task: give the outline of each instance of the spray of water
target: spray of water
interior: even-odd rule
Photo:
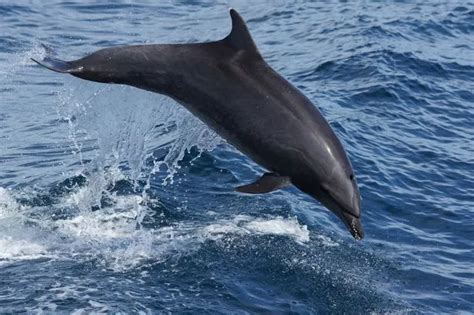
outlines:
[[[221,143],[220,138],[177,104],[163,96],[145,92],[124,86],[108,86],[85,82],[72,78],[68,78],[65,87],[58,95],[58,113],[62,119],[68,121],[68,136],[73,149],[80,162],[82,175],[87,178],[87,184],[71,193],[62,204],[74,209],[79,213],[75,218],[56,223],[61,224],[61,230],[68,235],[88,235],[88,243],[94,243],[97,238],[101,240],[99,246],[104,246],[104,239],[126,238],[128,246],[115,248],[115,242],[105,242],[108,249],[114,251],[109,257],[117,257],[117,250],[121,250],[122,261],[124,255],[136,258],[144,255],[142,251],[151,250],[151,242],[154,238],[152,234],[157,232],[143,227],[142,223],[149,213],[151,203],[158,201],[150,199],[147,193],[152,175],[157,172],[167,173],[163,184],[173,183],[173,177],[179,168],[179,163],[190,148],[195,146],[200,150],[211,150]],[[134,188],[125,195],[114,189],[118,181],[124,181]],[[156,159],[152,153],[158,149],[163,149],[167,152],[163,158]],[[100,208],[97,213],[92,210]],[[106,199],[108,204],[103,207]]]
[[[23,235],[28,224],[42,225],[43,230],[54,229],[67,238],[73,238],[77,246],[82,247],[86,243],[90,252],[102,253],[111,252],[111,257],[118,257],[115,251],[121,251],[135,257],[136,252],[149,248],[153,232],[141,226],[148,213],[150,203],[156,202],[147,195],[152,174],[163,171],[167,174],[164,184],[171,183],[186,152],[195,145],[200,150],[211,150],[222,141],[200,122],[174,102],[162,96],[123,86],[102,85],[83,81],[65,76],[57,78],[64,81],[63,89],[54,88],[57,96],[51,99],[57,103],[58,121],[66,122],[66,137],[70,144],[70,151],[78,158],[68,178],[85,178],[80,184],[76,184],[51,205],[51,209],[43,210],[44,216],[39,219],[39,207],[22,207],[15,200],[14,193],[3,189],[0,198],[3,203],[0,208],[2,225],[16,220],[15,227],[7,236],[11,238],[12,234]],[[46,53],[40,45],[36,45],[32,50],[14,55],[8,67],[0,69],[4,79],[22,72],[25,66],[30,66],[32,57],[41,59]],[[42,249],[47,242],[38,243],[20,237],[20,242],[35,244]],[[154,158],[153,151],[163,149],[166,153],[164,157]],[[115,188],[119,182],[130,188],[125,192]],[[58,218],[48,217],[52,213],[61,213]],[[25,218],[25,224],[18,224],[18,218]]]
[[[100,194],[103,187],[115,184],[106,179],[119,180],[126,178],[138,189],[138,182],[142,179],[145,183],[142,192],[149,188],[149,181],[152,174],[160,171],[168,172],[163,184],[173,183],[173,177],[179,168],[179,163],[190,148],[194,146],[201,150],[212,150],[222,141],[216,134],[177,104],[166,97],[123,86],[105,86],[69,78],[65,88],[59,94],[58,114],[68,122],[69,138],[83,168],[83,173],[87,175],[91,184],[96,188],[94,193]],[[164,148],[167,152],[164,157],[158,160],[153,157],[153,151]],[[111,176],[110,172],[120,173],[120,176]],[[151,161],[152,167],[147,167],[146,161]]]
[[[206,239],[218,239],[224,234],[246,235],[251,234],[268,234],[289,235],[301,244],[309,240],[309,231],[294,219],[272,218],[265,219],[240,216],[220,220],[210,224],[184,221],[170,226],[147,226],[143,224],[146,218],[152,220],[151,209],[160,200],[154,200],[149,193],[151,176],[158,172],[164,173],[163,185],[173,184],[173,178],[179,170],[179,163],[191,147],[197,147],[198,151],[211,150],[223,142],[218,136],[179,105],[166,97],[128,87],[97,84],[66,76],[58,77],[64,84],[62,89],[53,86],[56,96],[51,99],[57,103],[58,121],[65,122],[65,136],[70,144],[70,150],[78,161],[69,167],[71,173],[66,177],[73,182],[46,207],[35,205],[21,205],[16,201],[15,192],[0,188],[0,225],[4,229],[0,236],[0,248],[12,248],[0,260],[23,259],[42,257],[71,257],[76,260],[79,252],[83,259],[92,259],[106,264],[107,268],[120,269],[133,268],[149,258],[156,262],[194,249]],[[17,64],[20,68],[31,57],[40,57],[44,52],[40,47],[20,57]],[[24,192],[27,198],[33,196],[35,192]],[[156,151],[165,152],[157,156]]]

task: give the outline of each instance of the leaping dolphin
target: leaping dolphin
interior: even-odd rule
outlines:
[[[253,183],[237,187],[238,192],[257,194],[267,193],[291,184],[318,200],[341,219],[355,239],[362,239],[364,234],[360,220],[360,195],[353,169],[341,143],[327,122],[310,100],[269,66],[259,52],[243,19],[235,10],[231,8],[232,30],[224,39],[207,43],[142,45],[105,48],[75,61],[63,61],[47,56],[37,63],[53,71],[70,74],[83,79],[97,82],[123,84],[169,96],[181,104],[230,143],[268,171]]]

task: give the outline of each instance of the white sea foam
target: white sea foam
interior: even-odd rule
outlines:
[[[290,237],[294,239],[300,243],[304,243],[309,241],[309,232],[307,226],[299,224],[295,218],[290,219],[286,219],[279,217],[273,219],[265,220],[260,219],[252,221],[246,224],[245,227],[258,234],[284,235]]]
[[[13,215],[17,215],[20,210],[20,205],[19,205],[11,194],[10,191],[4,188],[0,187],[0,219],[8,217]]]
[[[146,204],[146,197],[139,195],[118,196],[110,194],[110,204],[96,211],[86,206],[93,200],[88,194],[95,194],[93,188],[86,186],[72,192],[61,201],[59,207],[68,209],[77,208],[67,218],[56,220],[43,217],[39,227],[27,227],[18,222],[7,230],[3,228],[0,234],[0,260],[7,261],[29,260],[44,257],[63,259],[87,260],[98,258],[98,262],[107,268],[119,271],[139,267],[148,261],[155,263],[182,256],[199,249],[208,240],[218,241],[224,237],[243,239],[250,236],[267,235],[277,235],[287,237],[300,244],[304,244],[310,240],[309,232],[306,226],[298,222],[296,218],[270,217],[265,218],[241,215],[208,223],[184,221],[170,226],[147,228],[141,226],[139,217],[144,212],[149,211]],[[0,225],[11,222],[12,218],[4,213],[19,213],[21,207],[9,191],[0,189],[0,208],[3,215]],[[42,237],[35,237],[36,233]]]
[[[27,229],[21,225],[23,224],[22,212],[25,208],[18,204],[11,192],[8,190],[0,187],[0,264],[10,261],[37,259],[46,256],[48,251],[47,247],[34,241],[31,236],[31,233],[24,233]]]
[[[48,248],[40,244],[35,243],[30,240],[17,240],[10,237],[0,236],[0,263],[4,260],[12,261],[21,260],[27,260],[36,259],[44,257],[49,256]]]
[[[134,220],[134,213],[133,203],[139,201],[131,196],[129,201],[124,200],[121,209],[115,208],[109,210],[105,209],[80,215],[66,220],[59,220],[55,222],[58,232],[73,238],[78,251],[87,250],[91,254],[105,258],[101,261],[109,268],[116,270],[130,269],[142,265],[144,261],[150,260],[156,263],[171,258],[176,258],[198,249],[207,240],[218,240],[225,236],[241,238],[258,235],[279,235],[288,237],[301,244],[309,241],[309,232],[306,226],[301,224],[294,218],[275,217],[271,218],[259,218],[241,215],[206,225],[190,221],[154,229],[138,228]]]
[[[300,244],[310,241],[309,232],[306,225],[302,225],[294,218],[285,218],[281,217],[267,218],[257,218],[243,215],[239,215],[230,220],[225,220],[206,226],[202,229],[202,233],[209,238],[218,238],[226,234],[249,235],[280,235],[290,237]]]
[[[45,290],[43,294],[33,299],[37,302],[37,305],[30,307],[26,307],[25,310],[27,313],[40,314],[47,314],[54,313],[58,306],[59,305],[71,300],[82,300],[87,301],[91,298],[96,297],[98,289],[92,286],[81,284],[67,276],[65,278],[59,279],[50,285],[47,290]],[[90,299],[89,306],[83,308],[79,308],[71,312],[71,314],[100,314],[107,313],[107,310],[111,311],[103,304]]]
[[[316,238],[321,241],[321,242],[324,246],[331,247],[336,247],[340,245],[337,241],[335,241],[328,237],[323,235],[316,235]]]

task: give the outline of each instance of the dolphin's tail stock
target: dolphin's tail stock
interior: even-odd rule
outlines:
[[[45,57],[41,60],[39,60],[32,58],[31,59],[38,64],[50,70],[61,73],[76,73],[81,71],[83,67],[74,65],[72,62],[68,62],[55,58],[55,54],[52,49],[42,44],[42,46],[46,52]]]

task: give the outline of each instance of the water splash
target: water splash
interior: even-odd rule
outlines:
[[[73,182],[76,177],[85,179],[74,184],[49,204],[47,210],[34,204],[27,206],[18,203],[15,196],[23,193],[8,191],[0,187],[0,217],[2,228],[9,224],[11,229],[0,233],[0,248],[11,247],[8,255],[0,259],[33,259],[53,250],[51,246],[61,247],[60,251],[64,251],[62,239],[68,239],[75,244],[70,254],[74,255],[82,248],[92,257],[104,257],[108,265],[114,265],[116,269],[133,267],[143,257],[148,257],[156,248],[151,248],[155,232],[169,239],[168,230],[157,231],[143,227],[142,223],[151,211],[150,204],[156,202],[147,194],[153,173],[162,172],[166,174],[163,184],[173,183],[173,177],[179,169],[179,163],[193,146],[200,151],[214,149],[222,140],[198,120],[177,104],[166,97],[124,86],[101,85],[62,75],[63,87],[56,92],[58,122],[66,122],[66,139],[69,143],[70,152],[77,157],[77,162],[69,166],[69,172],[65,177]],[[30,58],[42,58],[46,52],[42,46],[36,45],[32,50],[16,55],[8,67],[0,71],[5,77],[16,73],[24,67],[33,63]],[[42,236],[36,240],[22,237],[31,233],[32,226],[40,227]],[[37,187],[35,192],[24,192],[30,198],[38,194],[50,195],[47,187]],[[160,156],[154,156],[157,150],[167,152]],[[121,182],[125,188],[117,189]],[[57,187],[65,186],[62,182]]]
[[[206,226],[202,231],[203,234],[210,238],[216,239],[228,234],[245,235],[249,235],[253,234],[260,235],[281,235],[289,237],[293,239],[300,244],[304,244],[310,240],[309,232],[306,225],[301,225],[296,218],[290,218],[286,219],[278,216],[273,218],[256,218],[244,215],[239,215],[231,220],[225,220]]]
[[[195,146],[200,150],[212,150],[223,141],[218,136],[197,119],[173,101],[166,97],[124,86],[103,86],[93,83],[69,79],[66,85],[73,85],[64,89],[59,94],[60,103],[58,109],[58,114],[69,123],[70,139],[79,155],[91,149],[83,146],[89,141],[95,141],[96,156],[93,161],[93,168],[101,168],[126,162],[130,178],[134,181],[144,176],[143,169],[146,159],[151,157],[154,150],[167,147],[167,153],[161,161],[156,161],[154,171],[159,171],[161,166],[165,165],[169,174],[174,174],[179,168],[178,164],[190,148]],[[81,165],[85,161],[81,155]],[[172,176],[167,178],[172,182]]]
[[[83,202],[82,208],[97,206],[106,188],[114,185],[117,179],[125,178],[131,182],[138,193],[140,180],[146,183],[141,189],[142,198],[146,198],[146,191],[150,186],[151,175],[164,170],[168,174],[162,184],[172,183],[174,175],[179,168],[179,163],[190,148],[195,146],[200,150],[211,150],[222,142],[218,136],[177,104],[166,97],[124,86],[107,86],[81,81],[68,77],[65,88],[59,94],[58,115],[68,123],[69,138],[73,152],[78,155],[83,174],[87,174],[89,181],[89,193],[82,192]],[[157,149],[164,149],[168,152],[160,159],[156,159],[153,154]],[[121,175],[110,177],[111,171]],[[150,160],[152,167],[146,165]]]
[[[71,176],[83,176],[85,180],[83,184],[75,186],[53,206],[67,212],[66,218],[53,221],[46,220],[41,223],[49,230],[53,225],[60,237],[72,238],[79,248],[87,244],[87,251],[97,257],[104,257],[109,265],[114,265],[116,269],[133,267],[143,257],[147,257],[157,249],[151,247],[156,231],[142,226],[143,221],[151,212],[149,205],[155,201],[146,193],[150,186],[150,178],[154,173],[163,171],[167,174],[163,184],[172,183],[174,174],[178,171],[180,162],[191,147],[196,146],[200,150],[211,150],[223,141],[217,135],[177,104],[166,97],[123,86],[112,86],[80,81],[74,78],[65,77],[65,85],[58,93],[58,102],[57,113],[61,121],[67,122],[67,137],[70,143],[71,151],[77,156],[78,162],[76,168],[71,171]],[[166,150],[166,155],[157,158],[153,155],[156,150]],[[126,182],[127,189],[117,189],[118,182]],[[166,229],[157,233],[167,233]]]
[[[7,189],[0,187],[0,219],[2,219],[10,216],[11,215],[15,215],[19,212],[21,207],[20,206]]]
[[[32,64],[31,58],[35,58],[40,60],[46,55],[46,51],[44,47],[40,43],[36,42],[33,47],[33,48],[25,50],[20,51],[17,53],[8,55],[8,62],[0,63],[0,79],[6,80],[10,79],[21,71],[26,67]]]
[[[114,203],[97,211],[81,211],[74,213],[70,210],[68,215],[62,219],[52,216],[35,218],[35,213],[39,208],[18,205],[13,192],[1,189],[0,194],[0,223],[4,230],[0,234],[0,263],[43,258],[52,259],[87,261],[94,261],[103,267],[117,271],[121,271],[143,267],[149,261],[157,263],[187,255],[197,250],[207,241],[219,242],[225,238],[235,240],[267,235],[287,237],[302,245],[311,240],[307,226],[298,222],[296,218],[285,218],[278,216],[263,218],[246,215],[238,215],[213,222],[197,222],[190,220],[178,222],[165,226],[149,228],[143,227],[137,229],[137,216],[146,205],[141,197],[136,195],[124,196],[115,196]],[[48,206],[62,210],[77,207],[77,201],[83,202],[88,198],[82,197],[87,186],[64,197],[58,204]],[[325,241],[320,243],[325,247]],[[22,216],[22,221],[17,221]]]

